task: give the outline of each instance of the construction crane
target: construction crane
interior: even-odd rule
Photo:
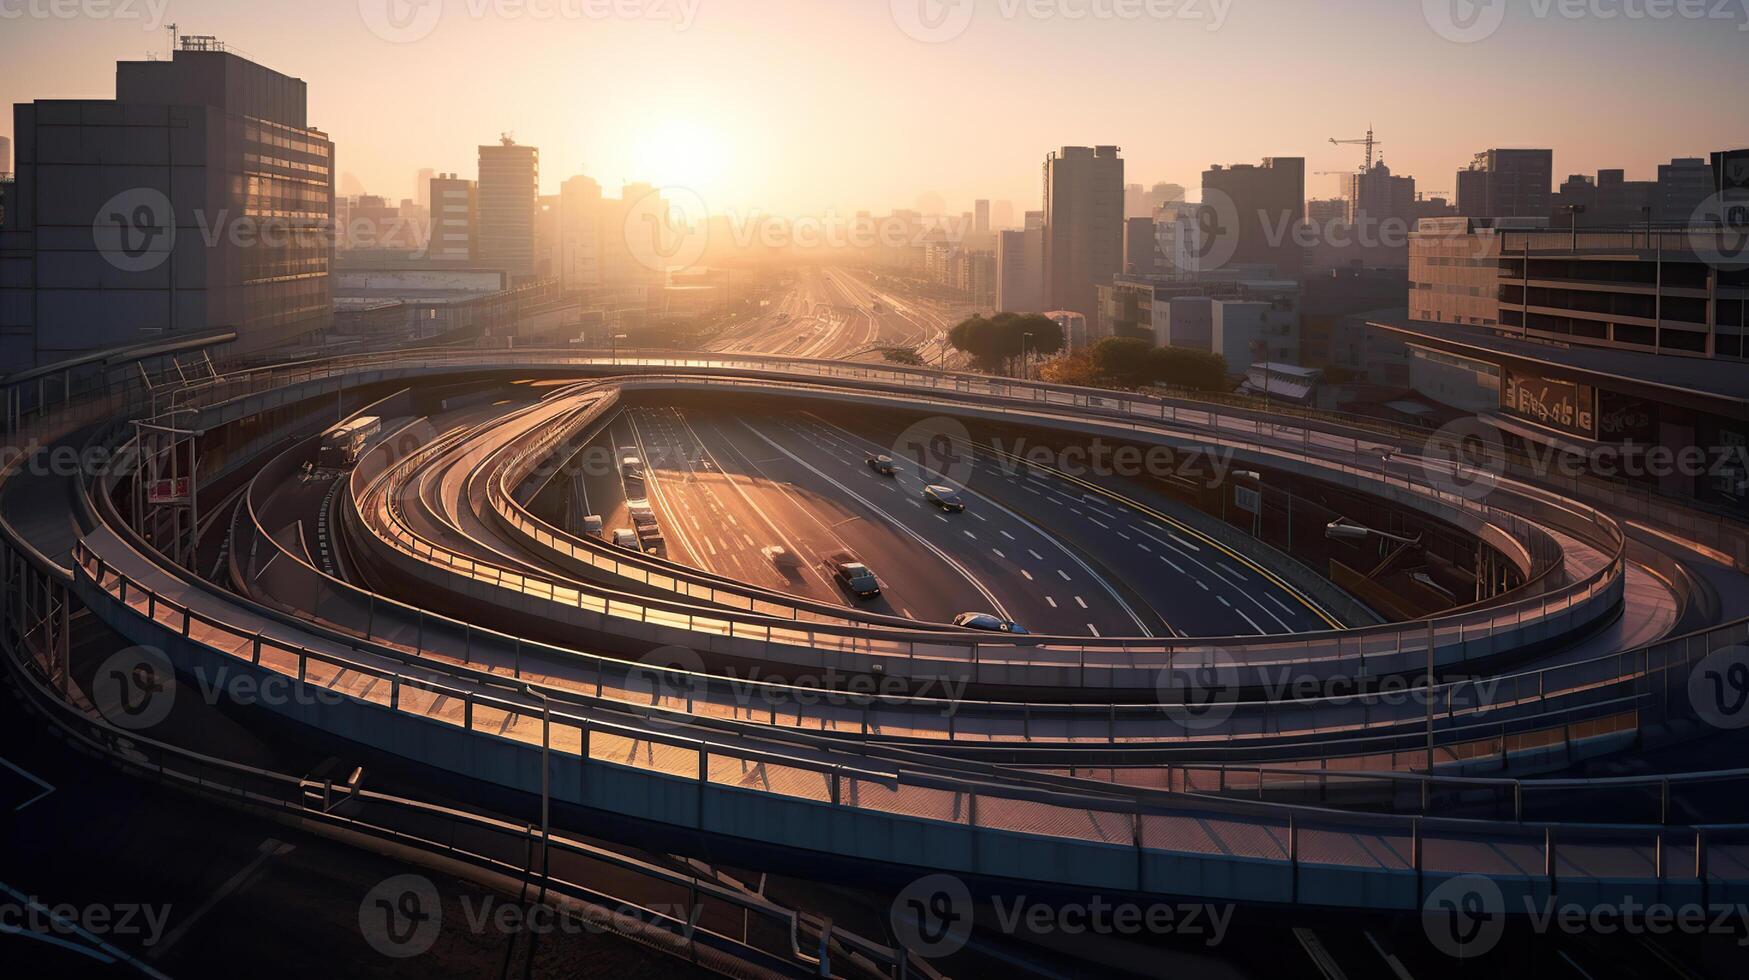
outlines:
[[[1370,126],[1364,139],[1356,139],[1342,140],[1331,138],[1329,142],[1334,145],[1364,145],[1366,149],[1365,166],[1363,172],[1370,172],[1373,168],[1376,147],[1383,144],[1375,139],[1373,130]]]

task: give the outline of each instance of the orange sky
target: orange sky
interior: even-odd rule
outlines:
[[[1557,175],[1625,166],[1631,178],[1653,178],[1657,162],[1749,143],[1742,93],[1749,84],[1749,0],[1731,0],[1733,20],[1566,18],[1537,0],[1520,2],[1486,39],[1465,43],[1444,38],[1421,0],[945,0],[788,0],[130,0],[132,17],[33,17],[27,0],[0,0],[0,10],[26,13],[0,22],[0,100],[104,96],[113,90],[113,61],[166,47],[152,11],[189,33],[216,34],[262,63],[310,82],[312,121],[337,141],[340,167],[373,192],[410,196],[417,168],[474,172],[474,148],[506,131],[541,149],[544,185],[586,171],[614,193],[623,179],[693,188],[713,209],[810,214],[912,206],[923,192],[938,192],[955,212],[980,195],[1037,208],[1041,157],[1063,143],[1119,143],[1133,182],[1176,181],[1195,189],[1206,164],[1306,155],[1310,171],[1351,169],[1361,151],[1326,142],[1377,127],[1387,162],[1429,191],[1452,191],[1454,170],[1488,146],[1554,146]],[[1336,177],[1309,177],[1311,196],[1334,196]],[[1596,12],[1625,9],[1619,0],[1587,0]]]

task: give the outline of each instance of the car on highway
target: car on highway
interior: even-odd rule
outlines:
[[[644,466],[639,450],[635,447],[619,447],[619,464],[624,479],[640,481],[644,479]]]
[[[922,494],[924,499],[935,505],[944,511],[952,513],[964,512],[966,507],[963,497],[953,488],[941,485],[929,485],[924,488]]]
[[[881,586],[873,572],[853,555],[847,552],[840,552],[828,559],[827,563],[839,585],[856,597],[864,599],[873,598],[881,594]]]
[[[636,531],[629,528],[619,528],[612,531],[611,543],[616,546],[631,551],[642,551]]]
[[[582,529],[585,535],[597,538],[605,538],[605,528],[603,518],[598,515],[588,515],[583,518]]]
[[[867,458],[867,464],[871,470],[880,475],[887,476],[895,476],[897,471],[894,459],[890,456],[869,454]]]
[[[1019,624],[988,613],[975,613],[967,612],[955,617],[953,624],[957,627],[995,633],[1001,633],[1015,635],[1030,635],[1029,631]]]
[[[782,546],[774,545],[761,548],[761,554],[780,572],[789,577],[798,576],[802,567],[802,561],[799,556]]]

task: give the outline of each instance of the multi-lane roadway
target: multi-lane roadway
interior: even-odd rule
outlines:
[[[1055,635],[1133,636],[1281,634],[1319,628],[1322,623],[1300,598],[1239,558],[1159,513],[1143,513],[1080,485],[984,453],[968,454],[945,472],[904,456],[902,432],[853,428],[815,414],[740,413],[730,416],[683,406],[631,408],[611,421],[579,458],[597,463],[578,467],[573,521],[585,510],[601,516],[608,530],[627,525],[627,497],[647,496],[666,533],[669,559],[735,581],[923,622],[946,623],[963,612],[991,613],[1036,632]],[[869,565],[882,583],[882,596],[860,601],[833,579],[831,563],[847,554]],[[925,500],[923,487],[943,483],[961,492],[966,512],[949,513]],[[620,467],[603,468],[599,461],[620,457],[619,446],[637,450],[645,478],[629,481]],[[885,475],[868,466],[868,458],[894,455],[895,475]],[[775,559],[776,547],[798,560],[789,566]]]
[[[841,268],[798,268],[791,288],[759,315],[728,326],[710,346],[712,350],[829,359],[857,356],[878,357],[882,348],[910,349],[929,364],[953,363],[955,354],[945,341],[947,332],[967,310],[952,308],[876,283],[873,274]]]

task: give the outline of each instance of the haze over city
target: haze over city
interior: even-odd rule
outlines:
[[[1749,963],[1749,0],[0,0],[0,978],[291,980],[332,977],[888,980],[1744,980]]]
[[[1509,4],[1505,22],[1483,41],[1458,43],[1436,34],[1421,1],[1190,0],[1153,5],[1125,0],[617,0],[624,17],[599,0],[455,0],[426,4],[387,0],[168,1],[157,14],[137,0],[109,18],[30,16],[26,0],[9,0],[0,32],[0,96],[106,97],[113,85],[112,63],[167,51],[166,23],[211,35],[310,84],[310,121],[336,140],[338,171],[390,200],[413,196],[413,165],[464,171],[476,146],[506,132],[542,150],[543,192],[573,173],[588,173],[612,191],[624,180],[690,187],[716,211],[757,209],[795,215],[911,207],[931,192],[955,215],[985,197],[1036,207],[1039,156],[1058,145],[1115,143],[1123,148],[1130,180],[1174,182],[1194,190],[1209,163],[1304,155],[1312,196],[1335,196],[1336,180],[1310,174],[1355,169],[1357,152],[1326,142],[1378,130],[1386,162],[1427,188],[1452,190],[1450,176],[1480,146],[1553,146],[1559,175],[1616,167],[1648,180],[1659,162],[1749,140],[1746,117],[1724,97],[1749,85],[1749,16],[1740,0],[1704,4],[1709,16],[1647,15],[1633,0],[1588,0],[1611,17],[1561,15],[1568,3]],[[961,34],[935,44],[905,33],[939,7],[948,26],[963,8],[974,14]],[[388,27],[404,6],[407,29]]]

